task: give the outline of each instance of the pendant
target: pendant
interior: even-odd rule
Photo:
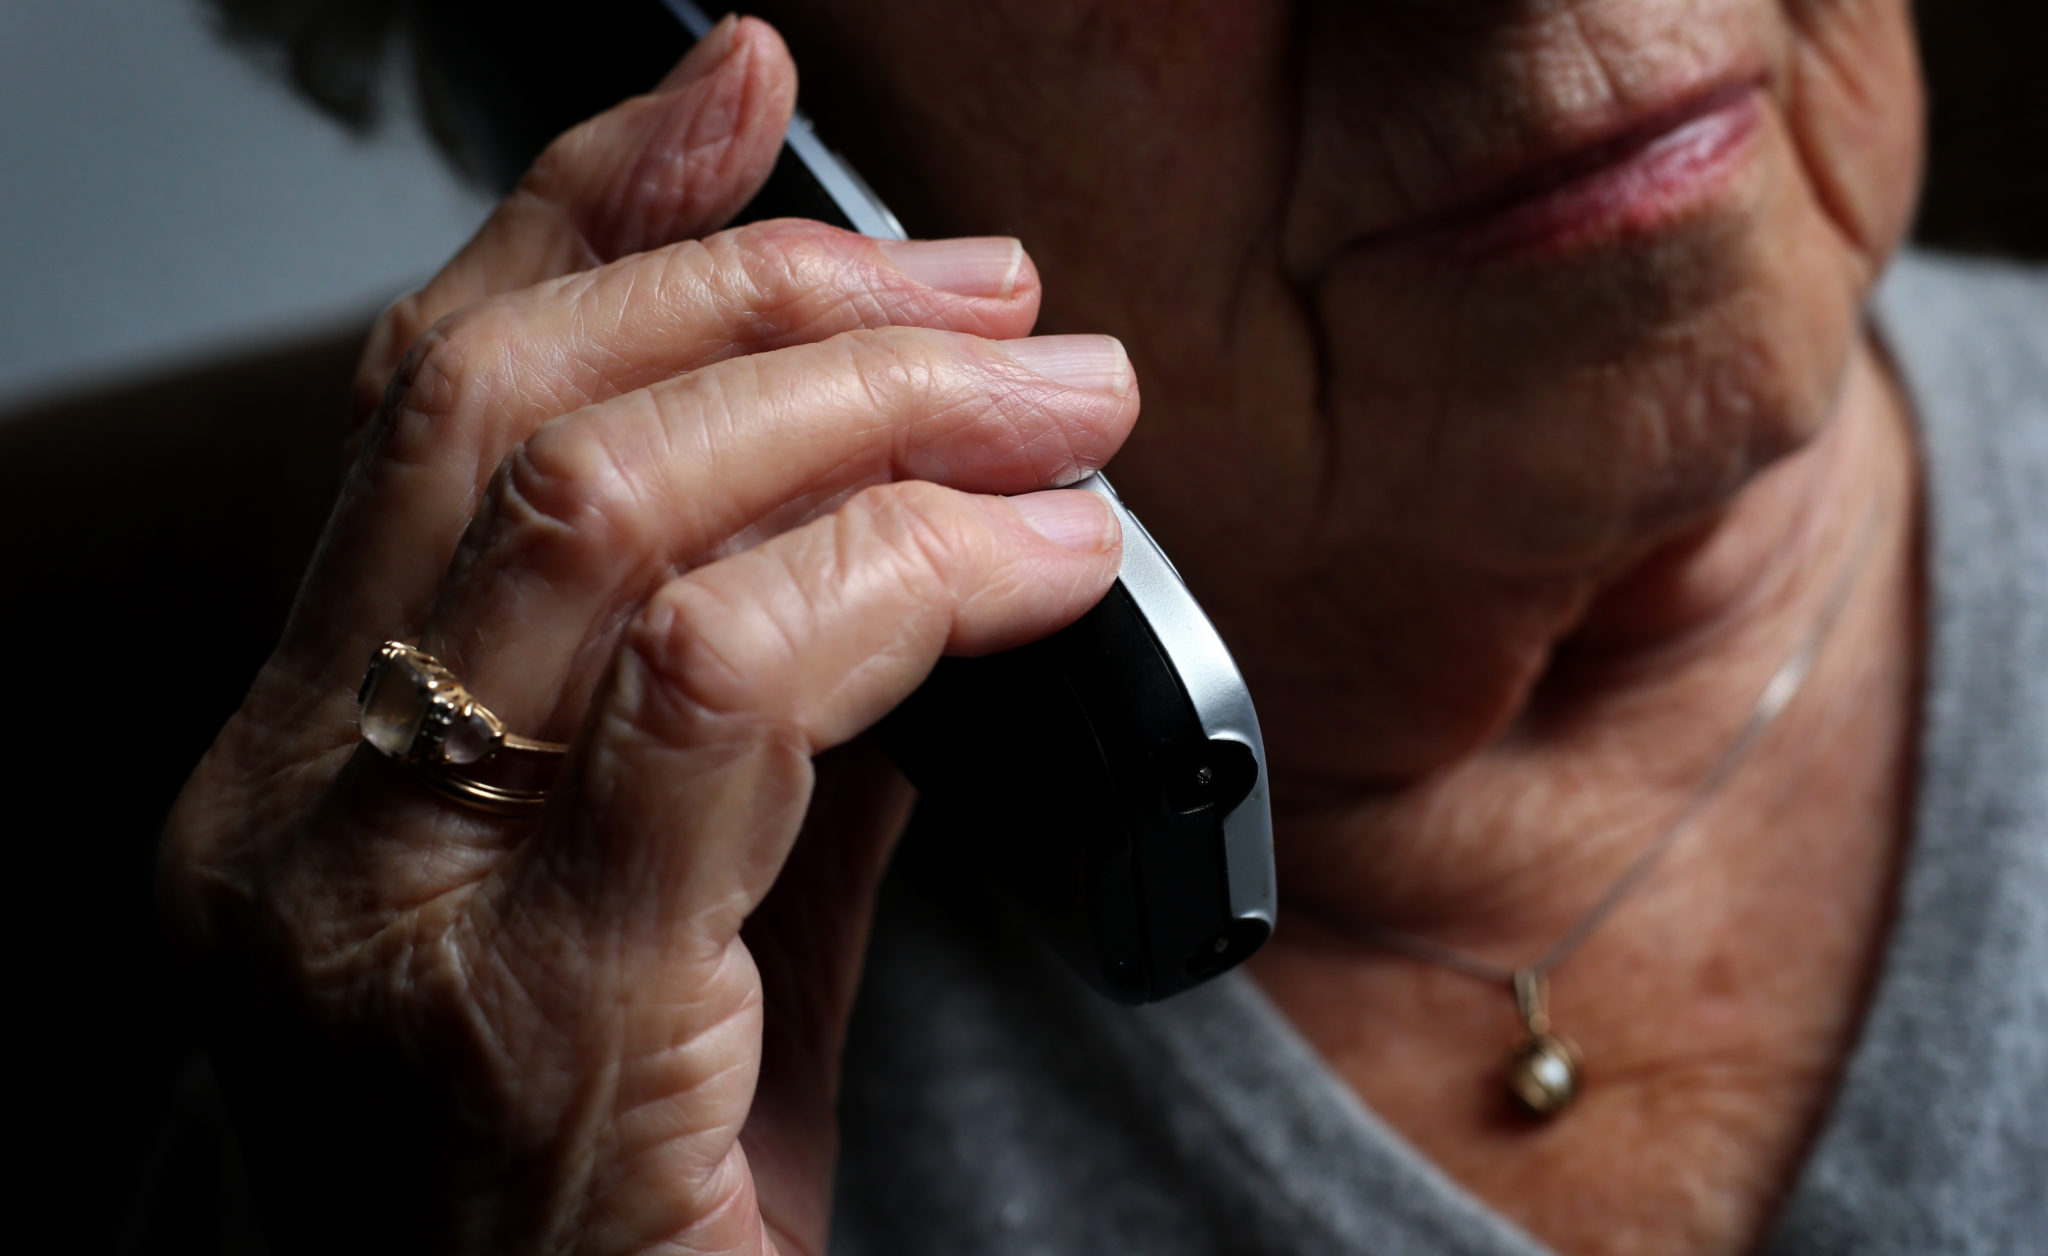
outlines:
[[[1545,1119],[1553,1118],[1577,1098],[1581,1083],[1582,1063],[1578,1049],[1569,1039],[1551,1032],[1547,1007],[1547,983],[1541,973],[1523,969],[1514,973],[1514,989],[1523,1031],[1510,1056],[1506,1084],[1515,1100],[1528,1114]]]

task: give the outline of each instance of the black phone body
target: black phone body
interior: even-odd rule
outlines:
[[[1275,921],[1276,899],[1264,746],[1250,695],[1225,645],[1163,552],[1099,473],[1073,486],[1102,495],[1122,525],[1124,549],[1118,581],[1100,603],[1071,626],[1033,645],[981,658],[945,658],[917,691],[877,727],[883,745],[947,827],[964,860],[980,866],[1084,979],[1115,1000],[1137,1004],[1171,995],[1235,966],[1265,942]],[[793,119],[776,171],[741,219],[805,216],[880,238],[906,238],[896,218],[800,114]],[[661,0],[696,38],[710,21],[688,0]]]

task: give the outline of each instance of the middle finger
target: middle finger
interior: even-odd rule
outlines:
[[[929,479],[973,493],[1016,493],[1074,482],[1108,461],[1139,409],[1134,376],[1120,343],[1108,336],[1048,336],[1001,342],[923,329],[898,328],[842,335],[823,343],[731,360],[547,424],[508,459],[462,545],[426,632],[423,648],[448,662],[513,727],[561,737],[574,727],[616,630],[654,588],[678,572],[797,525],[869,485],[900,479]]]

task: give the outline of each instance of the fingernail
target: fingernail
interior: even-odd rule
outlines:
[[[737,14],[728,14],[708,31],[653,89],[658,94],[677,90],[703,77],[732,51],[738,20]]]
[[[969,297],[1008,297],[1013,294],[1024,256],[1020,241],[1005,236],[918,241],[883,241],[878,244],[887,261],[912,279],[937,290]]]
[[[1062,547],[1075,551],[1099,552],[1110,548],[1120,535],[1120,527],[1106,504],[1094,493],[1084,490],[1051,490],[1011,497],[1006,499],[1029,527]]]
[[[1128,395],[1134,380],[1127,354],[1118,339],[1104,335],[1047,335],[1002,342],[1002,347],[1018,363],[1057,383],[1119,397]]]

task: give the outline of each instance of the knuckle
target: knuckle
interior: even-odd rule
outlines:
[[[385,456],[406,463],[425,462],[477,444],[482,436],[480,429],[505,388],[514,384],[509,355],[514,330],[506,311],[497,302],[484,302],[454,311],[433,323],[414,339],[390,379],[383,406],[386,417]]]
[[[903,481],[864,489],[838,514],[840,562],[848,568],[870,565],[878,560],[885,563],[896,586],[919,606],[947,602],[950,577],[973,550],[975,538],[962,516],[955,492],[924,481]]]
[[[839,693],[889,656],[921,654],[945,639],[963,581],[971,584],[988,540],[952,491],[925,482],[900,482],[863,489],[835,511],[778,541],[670,581],[634,616],[621,641],[648,687],[627,703],[637,723],[660,723],[670,739],[719,742],[831,738],[816,721]]]
[[[492,484],[481,547],[498,552],[512,551],[533,559],[550,553],[559,561],[540,565],[542,570],[557,569],[562,562],[576,567],[604,557],[638,552],[646,542],[645,508],[634,472],[611,439],[594,424],[545,425],[508,454]]]
[[[891,321],[876,294],[876,277],[862,265],[845,232],[816,223],[786,219],[750,224],[714,238],[711,255],[730,286],[723,295],[742,320],[736,324],[736,338],[753,348],[768,348],[823,339],[848,328],[883,325]]]
[[[873,414],[907,414],[894,433],[893,465],[902,477],[942,476],[962,458],[975,463],[1025,464],[1041,480],[1068,474],[1079,461],[1070,428],[1074,427],[1065,397],[1022,386],[989,369],[966,335],[923,328],[889,328],[849,333],[835,339],[844,355],[848,385],[862,391],[853,400]]]
[[[529,197],[544,204],[557,205],[565,190],[574,185],[577,175],[589,165],[601,134],[601,116],[580,122],[549,141],[523,174],[512,195],[519,197]]]
[[[758,602],[742,601],[718,582],[685,577],[670,582],[633,618],[623,643],[658,686],[663,707],[672,714],[680,713],[692,724],[741,719],[772,724],[787,721],[787,693],[801,654],[795,638],[775,615],[763,614]]]
[[[698,467],[698,491],[686,499],[670,501],[668,508],[677,525],[694,535],[744,526],[744,512],[732,483],[748,475],[750,459],[774,456],[760,446],[758,433],[785,420],[802,398],[775,395],[770,376],[755,356],[742,356],[721,364],[718,370],[692,372],[667,387],[640,393],[650,411],[649,434],[653,459],[666,465]]]
[[[422,292],[415,290],[400,297],[388,305],[373,325],[353,380],[353,399],[357,415],[361,417],[378,415],[383,409],[393,381],[410,349],[430,326]]]
[[[728,359],[751,348],[773,330],[767,316],[753,313],[756,303],[748,274],[730,257],[730,248],[717,237],[707,240],[687,240],[668,245],[659,251],[621,264],[636,282],[645,281],[649,305],[674,313],[678,330],[689,337],[688,356],[701,363]]]
[[[953,385],[947,365],[961,356],[953,335],[919,328],[889,327],[848,331],[833,338],[848,375],[877,410],[885,413],[898,408],[896,403],[905,396],[918,396],[925,411],[938,417],[974,400]]]
[[[841,232],[821,224],[792,219],[774,219],[740,226],[715,238],[757,292],[774,292],[832,281],[846,269],[845,250],[838,246]]]
[[[450,343],[444,330],[437,325],[429,328],[411,342],[388,383],[384,405],[390,429],[388,451],[392,456],[408,461],[414,460],[416,448],[427,446],[429,430],[439,425],[435,421],[453,408],[454,380],[459,377],[459,347]]]
[[[691,245],[671,246],[664,260],[665,280],[688,282],[694,296],[709,300],[725,324],[724,333],[734,347],[755,351],[821,341],[848,330],[939,325],[958,318],[961,312],[938,293],[880,262],[872,242],[842,229],[800,219],[776,219],[733,228]]]
[[[414,290],[403,295],[386,308],[373,330],[373,337],[380,343],[391,346],[394,351],[403,346],[410,346],[426,332],[433,322],[428,316],[423,290]]]
[[[615,264],[630,272],[643,270],[649,276],[655,300],[662,308],[690,311],[731,303],[723,289],[729,283],[728,268],[710,241],[686,240],[669,245],[646,257]]]

